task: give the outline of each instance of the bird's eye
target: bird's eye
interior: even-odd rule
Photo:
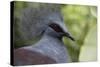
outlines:
[[[53,23],[49,25],[49,26],[57,32],[63,32],[62,28],[57,24]]]

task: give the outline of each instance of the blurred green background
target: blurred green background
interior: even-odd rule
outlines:
[[[65,36],[63,39],[64,42],[67,47],[72,60],[72,62],[87,61],[96,61],[97,59],[97,7],[95,6],[78,5],[70,5],[62,4],[60,5],[62,14],[64,19],[64,21],[69,31],[75,39],[75,42],[74,42],[69,39],[68,40]],[[19,12],[25,8],[34,6],[36,7],[40,4],[36,3],[30,3],[30,4],[26,2],[15,2],[14,5],[14,21],[13,26],[14,24],[13,36],[15,37],[13,41],[14,45],[14,48],[18,48],[24,46],[25,46],[26,42],[28,44],[32,44],[36,42],[39,39],[34,39],[34,38],[30,40],[23,40],[20,38],[21,34],[20,27],[20,18],[21,12]]]

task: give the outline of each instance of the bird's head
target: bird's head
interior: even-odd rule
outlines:
[[[71,35],[67,30],[66,26],[63,24],[59,24],[51,22],[49,25],[49,28],[53,31],[53,35],[55,32],[55,36],[62,38],[64,36],[68,37],[69,38],[74,41],[74,39]]]
[[[48,15],[46,15],[48,16],[44,18],[48,20],[47,22],[46,20],[46,25],[44,25],[48,27],[44,27],[47,29],[43,29],[47,32],[45,33],[51,36],[56,37],[62,39],[63,36],[65,36],[69,38],[74,41],[74,39],[70,33],[68,31],[64,23],[63,18],[60,12],[54,12],[52,13]]]

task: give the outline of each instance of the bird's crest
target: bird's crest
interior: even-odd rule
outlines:
[[[21,21],[21,28],[22,34],[22,38],[26,39],[30,39],[35,37],[40,36],[44,29],[45,30],[47,27],[47,25],[45,25],[51,21],[49,19],[51,14],[55,14],[57,16],[51,18],[54,18],[54,20],[59,19],[63,18],[62,17],[60,13],[60,5],[56,4],[52,4],[44,3],[45,4],[41,3],[43,4],[37,3],[38,6],[36,7],[29,7],[22,10],[20,21]]]

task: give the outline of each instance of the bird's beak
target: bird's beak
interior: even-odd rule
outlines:
[[[65,36],[69,38],[73,41],[75,41],[75,39],[68,33],[64,33],[64,37]]]
[[[75,40],[72,36],[68,31],[65,25],[61,25],[62,29],[63,27],[63,33],[64,31],[63,35],[69,38],[73,41],[75,41]]]

